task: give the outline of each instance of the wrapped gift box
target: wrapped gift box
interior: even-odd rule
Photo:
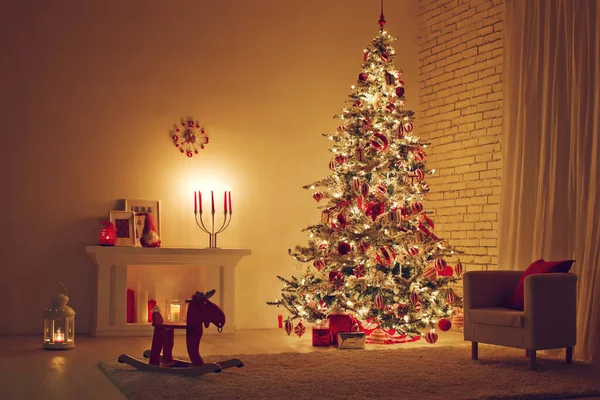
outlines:
[[[313,327],[312,332],[312,346],[329,346],[331,340],[330,335],[330,331],[328,327]]]
[[[346,314],[330,314],[328,318],[331,340],[332,345],[338,345],[338,332],[348,332],[352,330],[355,323],[354,318],[350,315]]]
[[[337,345],[339,349],[365,349],[365,332],[339,332],[337,336]]]

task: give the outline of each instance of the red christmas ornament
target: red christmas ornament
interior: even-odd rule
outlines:
[[[425,338],[428,343],[433,344],[437,342],[438,340],[438,335],[433,328],[432,330],[425,335]]]
[[[337,155],[335,158],[336,163],[340,165],[344,164],[345,163],[347,159],[346,156],[342,155]]]
[[[371,126],[371,119],[368,117],[364,117],[362,121],[362,123],[363,127],[367,127]]]
[[[417,181],[422,181],[424,178],[424,173],[421,168],[417,168],[414,172],[416,175]]]
[[[396,258],[396,254],[391,246],[383,246],[377,251],[376,255],[376,259],[378,263],[384,266],[390,266],[394,263]]]
[[[360,191],[361,187],[361,183],[360,178],[356,177],[354,177],[352,183],[353,188],[357,191]]]
[[[424,271],[423,272],[423,277],[426,279],[434,280],[437,278],[438,274],[437,270],[434,266],[430,265],[431,266],[426,267]]]
[[[385,208],[384,204],[377,202],[371,202],[366,205],[366,207],[365,214],[371,217],[374,222],[378,216],[384,213],[385,209]]]
[[[342,213],[340,213],[337,215],[337,219],[341,226],[344,227],[347,225],[347,221],[345,217]]]
[[[348,128],[345,127],[347,126],[341,125],[337,127],[337,130],[340,131],[344,131]]]
[[[354,274],[356,278],[363,278],[365,275],[366,277],[366,269],[364,265],[365,264],[360,264],[354,268],[353,271]]]
[[[370,187],[368,183],[367,182],[363,182],[361,185],[360,189],[361,193],[364,197],[367,197],[370,191]]]
[[[397,132],[398,134],[398,138],[400,139],[404,138],[405,134],[404,130],[402,125],[399,125],[398,128]]]
[[[392,103],[388,103],[386,106],[386,110],[389,112],[393,112],[395,108],[395,105]]]
[[[294,332],[300,337],[305,333],[306,329],[303,325],[301,321],[300,321],[294,329]]]
[[[447,265],[446,261],[442,258],[439,258],[435,260],[434,265],[439,272],[443,272]]]
[[[362,242],[358,246],[359,251],[363,254],[366,254],[367,252],[370,248],[370,244]]]
[[[108,221],[101,221],[104,226],[100,233],[99,240],[98,244],[102,246],[114,246],[116,243],[116,238],[117,230],[115,226],[112,222]]]
[[[449,304],[454,304],[456,300],[456,295],[452,289],[448,289],[448,293],[447,298]]]
[[[329,273],[329,279],[336,289],[340,289],[344,284],[344,276],[341,271],[334,270]]]
[[[463,270],[463,266],[460,260],[458,260],[454,268],[454,272],[455,272],[457,277],[460,277],[462,274]]]
[[[340,255],[344,255],[348,254],[351,250],[351,245],[347,242],[340,242],[338,245],[338,252]]]
[[[318,244],[320,245],[317,246],[320,251],[324,253],[328,251],[329,246],[328,242],[324,241]]]
[[[363,53],[363,61],[366,62],[368,58],[369,53],[368,50],[365,49]]]
[[[354,107],[360,107],[362,104],[363,103],[359,100],[356,100],[353,104]]]
[[[412,246],[408,248],[407,252],[409,256],[414,256],[418,254],[419,252],[419,248],[416,246]]]
[[[387,137],[383,134],[380,132],[375,132],[371,138],[370,143],[373,148],[378,152],[386,150],[389,145],[389,141]]]
[[[404,88],[405,87],[399,86],[396,89],[396,94],[398,97],[402,97],[403,96],[405,91]]]
[[[293,329],[293,325],[292,321],[290,317],[289,316],[285,322],[285,326],[284,324],[285,330],[288,336],[290,335]]]
[[[365,154],[364,149],[360,148],[356,148],[358,149],[355,149],[354,156],[356,160],[356,161],[363,162],[365,161]]]
[[[325,267],[325,261],[322,259],[317,259],[319,260],[315,260],[313,264],[318,271],[322,271],[320,270]]]
[[[387,192],[387,186],[385,184],[381,183],[377,185],[377,191],[382,194],[386,194]]]
[[[448,265],[444,268],[442,275],[441,273],[440,275],[451,277],[452,276],[454,271],[453,270],[452,266]]]
[[[318,202],[324,197],[323,193],[319,191],[318,191],[314,193],[313,193],[312,197]]]
[[[367,81],[368,77],[369,76],[365,73],[363,72],[358,75],[358,80],[362,82],[363,82]]]
[[[452,325],[452,324],[450,320],[446,318],[442,318],[438,323],[438,326],[441,331],[447,331],[451,329]]]
[[[333,171],[334,169],[335,171],[336,165],[336,164],[335,160],[331,160],[329,163],[329,169]]]
[[[378,292],[375,296],[374,301],[375,308],[382,310],[384,307],[384,300],[382,295]]]
[[[410,122],[404,125],[403,124],[403,129],[405,133],[411,133],[413,131],[414,127],[412,123]]]
[[[416,291],[413,291],[410,296],[410,300],[411,304],[415,305],[415,306],[420,303],[420,299]]]
[[[411,211],[415,214],[421,213],[423,210],[423,206],[421,202],[417,201],[416,201],[411,204]]]
[[[419,162],[424,160],[425,158],[425,154],[421,149],[417,150],[413,156],[415,160]]]

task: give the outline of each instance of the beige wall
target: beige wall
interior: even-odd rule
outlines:
[[[4,303],[0,333],[41,332],[41,314],[59,280],[65,283],[77,314],[78,332],[90,330],[95,282],[94,267],[83,246],[96,243],[101,221],[123,198],[162,199],[162,237],[165,247],[205,247],[208,239],[193,225],[191,184],[227,183],[233,192],[234,218],[231,227],[220,238],[220,246],[250,248],[254,254],[240,264],[238,300],[240,328],[273,327],[276,321],[275,311],[264,303],[277,297],[281,286],[275,275],[289,275],[298,269],[286,250],[307,240],[300,230],[320,217],[314,201],[301,186],[328,173],[328,143],[320,134],[336,128],[332,116],[340,110],[360,69],[362,50],[377,33],[378,3],[368,7],[363,0],[233,1],[64,1],[51,2],[29,1],[12,2],[0,17],[1,128],[2,219],[0,292]],[[409,108],[416,110],[418,96],[417,35],[417,2],[404,0],[386,3],[389,32],[397,37],[398,66],[404,68]],[[175,121],[189,114],[199,119],[207,128],[212,141],[201,157],[189,160],[177,153],[169,140],[168,130]]]
[[[461,258],[467,269],[497,267],[497,238],[501,164],[500,159],[500,142],[502,121],[503,25],[504,0],[419,0],[419,118],[422,139],[431,143],[428,166],[440,172],[429,180],[431,191],[429,197],[431,208],[435,211],[436,233],[466,253]]]

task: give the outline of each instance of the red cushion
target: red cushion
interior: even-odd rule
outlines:
[[[512,295],[504,304],[505,307],[522,311],[524,308],[524,282],[526,277],[533,274],[544,273],[568,273],[574,260],[553,261],[545,261],[541,258],[540,260],[534,261],[523,273]]]

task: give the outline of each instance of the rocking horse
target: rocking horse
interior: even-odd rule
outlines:
[[[205,363],[199,352],[200,341],[203,335],[203,324],[207,329],[210,323],[214,324],[220,334],[225,323],[225,315],[220,308],[208,299],[214,295],[215,289],[206,293],[196,292],[189,301],[188,299],[187,324],[166,324],[158,309],[153,310],[152,319],[152,325],[154,329],[151,348],[143,353],[144,357],[149,359],[148,363],[124,353],[117,358],[120,363],[125,363],[142,371],[147,371],[192,376],[197,376],[212,372],[219,372],[223,369],[234,367],[242,367],[243,363],[238,358],[211,363]],[[172,354],[174,343],[174,329],[186,329],[186,344],[190,361],[183,360],[174,358]]]

